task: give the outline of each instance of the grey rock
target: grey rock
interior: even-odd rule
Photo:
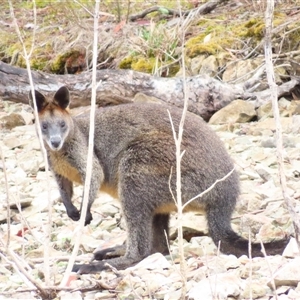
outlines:
[[[206,55],[200,55],[196,57],[191,60],[190,65],[192,75],[198,75],[202,66],[202,64],[206,57]]]
[[[199,74],[204,74],[213,77],[217,74],[219,65],[218,66],[218,61],[215,55],[210,55],[202,61],[201,67],[199,71]]]
[[[297,242],[295,238],[291,238],[288,245],[287,246],[284,251],[282,255],[285,257],[292,258],[299,257],[300,254]]]
[[[240,83],[243,82],[248,79],[254,74],[253,71],[255,69],[259,66],[261,65],[262,61],[261,59],[248,59],[246,60],[242,60],[228,63],[222,77],[223,81],[228,82]]]
[[[256,117],[256,113],[255,108],[253,104],[246,101],[240,100],[234,100],[229,104],[225,107],[221,109],[214,114],[209,121],[209,124],[221,124],[240,123],[244,123],[249,121],[255,117]]]
[[[247,281],[245,288],[243,291],[242,295],[242,299],[257,299],[263,297],[272,291],[269,286],[268,288],[267,284],[258,280],[254,281]]]
[[[134,96],[133,102],[151,103],[161,103],[163,102],[159,99],[155,97],[151,96],[149,96],[140,92],[138,93]]]
[[[265,148],[276,148],[276,142],[275,138],[266,138],[261,141],[261,146]]]
[[[208,300],[213,299],[211,300],[220,299],[228,299],[229,296],[236,297],[240,296],[242,289],[242,281],[236,274],[232,272],[210,276],[206,279],[202,280],[193,287],[188,293],[189,299],[197,300],[201,300],[205,299]]]
[[[272,179],[272,176],[268,170],[265,169],[267,168],[263,168],[259,167],[255,169],[257,170],[256,171],[261,178],[262,178],[264,182],[266,182]]]
[[[274,280],[277,287],[286,285],[287,286],[294,286],[296,287],[300,281],[300,271],[299,273],[300,267],[300,258],[298,257],[296,258],[291,260],[287,263],[281,267],[279,269],[274,275]],[[269,282],[269,287],[271,283]]]
[[[16,113],[12,113],[9,115],[1,117],[0,122],[0,123],[3,127],[7,129],[11,129],[17,126],[27,125],[26,124],[26,122],[21,114]]]

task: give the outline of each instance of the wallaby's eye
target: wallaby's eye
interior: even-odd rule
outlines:
[[[47,123],[42,123],[42,129],[45,130],[49,127],[48,126]]]
[[[66,124],[65,121],[61,121],[60,126],[62,127],[60,128],[65,128]]]

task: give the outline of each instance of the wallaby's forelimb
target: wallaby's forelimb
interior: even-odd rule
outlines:
[[[77,221],[79,220],[80,216],[79,210],[74,206],[71,200],[73,195],[73,184],[71,181],[64,177],[58,174],[55,174],[55,178],[58,185],[62,201],[66,209],[67,213],[67,214],[72,220]]]

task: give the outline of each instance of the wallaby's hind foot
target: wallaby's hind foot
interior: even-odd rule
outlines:
[[[73,272],[77,272],[79,274],[94,274],[104,270],[109,269],[110,266],[119,270],[123,270],[134,265],[142,260],[145,257],[136,257],[134,258],[123,256],[122,257],[114,258],[103,261],[86,264],[78,264],[74,265],[72,270]]]
[[[72,269],[72,272],[76,272],[78,274],[96,274],[108,268],[105,266],[105,262],[96,262],[98,263],[80,264],[75,264]]]
[[[94,260],[101,261],[107,259],[109,259],[124,256],[126,252],[126,244],[125,244],[117,246],[108,248],[94,252],[92,261]]]

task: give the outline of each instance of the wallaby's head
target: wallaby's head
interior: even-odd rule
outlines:
[[[37,91],[35,91],[35,99],[38,112],[42,135],[43,139],[48,145],[52,151],[56,151],[60,150],[63,146],[65,141],[73,127],[73,122],[71,117],[67,110],[70,100],[69,94],[69,90],[65,87],[61,87],[55,94],[52,100],[47,99],[44,95]],[[33,96],[31,92],[29,94],[29,99],[30,105],[34,108]]]

